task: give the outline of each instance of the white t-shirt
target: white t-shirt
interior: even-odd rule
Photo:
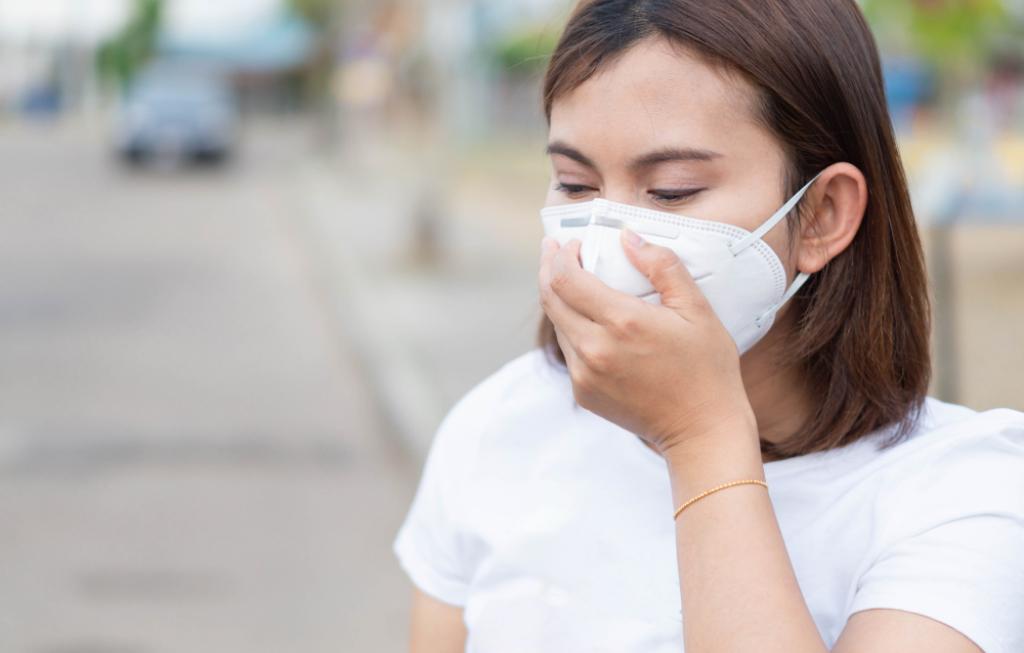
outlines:
[[[666,463],[635,435],[574,404],[570,380],[565,370],[549,365],[538,348],[505,364],[459,400],[442,422],[429,451],[417,492],[392,547],[403,569],[424,592],[463,609],[469,653],[563,653],[567,651],[677,653],[684,650],[672,499]],[[1006,409],[979,412],[928,398],[923,419],[910,438],[887,450],[875,450],[881,432],[841,448],[765,463],[768,490],[801,590],[825,643],[832,647],[852,613],[869,608],[896,608],[925,615],[956,628],[988,653],[1024,653],[1024,413]]]

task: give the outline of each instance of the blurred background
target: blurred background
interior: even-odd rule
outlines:
[[[0,535],[0,651],[44,653],[405,651],[410,586],[390,545],[411,500],[433,431],[454,400],[500,365],[531,347],[540,315],[535,288],[539,219],[549,173],[539,92],[543,69],[572,3],[558,0],[0,0]],[[1024,404],[1024,0],[863,0],[884,55],[888,96],[912,185],[935,295],[935,395],[980,409]]]

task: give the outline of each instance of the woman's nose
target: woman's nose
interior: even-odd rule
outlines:
[[[636,188],[631,185],[621,184],[607,187],[599,190],[598,196],[612,202],[635,205],[639,203]]]

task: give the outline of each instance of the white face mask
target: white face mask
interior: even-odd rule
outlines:
[[[649,242],[671,248],[686,266],[718,317],[732,336],[741,354],[750,349],[772,326],[776,313],[796,292],[809,276],[800,272],[787,289],[785,268],[779,258],[762,237],[789,213],[816,179],[817,175],[753,232],[729,224],[687,217],[597,198],[589,201],[542,208],[540,212],[545,235],[555,237],[562,246],[574,238],[582,241],[581,255],[582,267],[614,289],[640,297],[652,303],[660,303],[660,297],[647,278],[630,263],[621,245],[620,230],[626,226]]]

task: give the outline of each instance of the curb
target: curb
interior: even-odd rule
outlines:
[[[425,371],[416,362],[416,353],[403,338],[399,337],[386,314],[386,306],[374,298],[372,279],[367,270],[365,255],[345,228],[345,221],[340,219],[336,210],[340,204],[352,205],[355,213],[363,203],[375,220],[386,220],[391,216],[381,216],[381,206],[373,201],[372,194],[343,191],[345,183],[322,166],[311,166],[300,172],[300,190],[305,206],[302,216],[309,247],[314,256],[323,283],[329,292],[331,309],[353,341],[355,353],[378,400],[384,417],[391,425],[403,449],[420,461],[425,460],[435,431],[445,413],[445,404]],[[376,314],[380,319],[371,319]]]

